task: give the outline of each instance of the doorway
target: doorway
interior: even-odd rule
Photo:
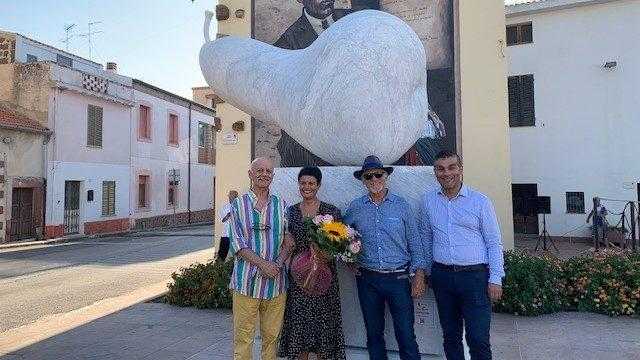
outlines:
[[[64,213],[64,235],[79,233],[80,193],[80,181],[65,181],[65,190]]]
[[[537,211],[537,196],[538,198],[537,184],[512,184],[513,211],[514,227],[514,233],[519,234],[538,234],[539,232],[538,216]]]
[[[20,240],[32,238],[35,236],[33,205],[33,188],[14,188],[12,191],[12,202],[10,228],[10,240]]]

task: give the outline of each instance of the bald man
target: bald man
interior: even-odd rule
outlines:
[[[233,296],[234,350],[234,359],[247,360],[253,359],[252,352],[257,320],[259,319],[262,342],[261,359],[276,360],[278,339],[283,319],[286,299],[286,272],[282,270],[288,252],[283,246],[287,221],[285,215],[286,204],[282,198],[269,192],[274,172],[272,161],[265,158],[257,158],[251,164],[248,174],[251,181],[251,190],[234,200],[231,206],[231,214],[229,236],[231,251],[234,256],[234,266],[230,284]]]

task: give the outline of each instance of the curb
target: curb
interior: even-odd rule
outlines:
[[[53,239],[0,244],[0,250],[33,246],[44,245],[52,245],[82,239],[91,239],[112,237],[116,236],[129,237],[143,237],[166,236],[213,236],[213,234],[170,234],[169,232],[180,229],[192,227],[213,226],[213,223],[209,222],[199,223],[178,225],[174,227],[170,227],[142,230],[130,230],[122,232],[109,233],[105,233],[90,235],[75,234]]]

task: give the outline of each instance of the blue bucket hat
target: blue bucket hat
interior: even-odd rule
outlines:
[[[353,174],[356,179],[360,180],[364,172],[368,170],[377,169],[382,169],[387,172],[390,176],[394,169],[393,167],[385,167],[377,156],[371,155],[366,157],[362,165],[362,169],[354,172]]]

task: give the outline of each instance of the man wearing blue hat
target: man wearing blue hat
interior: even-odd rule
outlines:
[[[352,201],[345,214],[345,222],[353,227],[361,234],[363,249],[356,274],[358,295],[367,333],[367,346],[370,359],[375,360],[387,359],[384,336],[385,322],[385,306],[388,305],[393,321],[395,336],[399,346],[400,359],[405,360],[420,359],[414,328],[414,306],[413,299],[422,295],[426,285],[424,277],[425,262],[422,244],[410,206],[403,198],[390,192],[387,186],[387,178],[395,170],[391,167],[385,167],[376,156],[371,155],[365,159],[361,170],[354,172],[354,176],[361,181],[369,193]]]

